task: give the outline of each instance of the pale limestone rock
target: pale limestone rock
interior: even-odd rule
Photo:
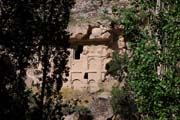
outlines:
[[[102,99],[107,99],[111,98],[111,96],[110,92],[105,92],[101,93],[101,94],[97,96],[97,98]]]
[[[105,74],[106,72],[105,67],[106,63],[110,61],[109,55],[111,54],[112,50],[106,46],[104,45],[85,45],[84,47],[83,45],[83,50],[81,54],[80,52],[80,59],[76,59],[74,58],[75,54],[75,49],[71,49],[70,51],[71,53],[69,57],[69,61],[68,65],[71,69],[70,68],[70,73],[68,79],[69,80],[66,84],[66,86],[71,86],[71,88],[79,90],[88,89],[90,93],[93,93],[99,91],[99,87],[98,84],[102,82],[103,79],[105,79]],[[86,74],[86,78],[85,76]]]
[[[106,39],[110,38],[111,34],[108,32],[103,33],[101,34],[101,38],[108,38]]]
[[[88,92],[91,93],[95,93],[99,91],[100,89],[97,82],[93,80],[90,80],[88,84]]]
[[[92,30],[92,34],[90,35],[90,39],[101,38],[103,38],[102,34],[107,30],[109,29],[103,26],[101,24],[99,28],[95,28]],[[107,34],[104,34],[104,36],[107,36]]]
[[[79,118],[77,117],[80,117],[75,114],[71,114],[71,115],[64,116],[64,120],[79,120]]]
[[[72,89],[79,90],[87,90],[91,93],[94,93],[100,90],[99,85],[101,83],[105,80],[106,69],[105,68],[106,64],[111,60],[113,50],[118,50],[125,47],[126,45],[123,37],[118,34],[118,41],[113,41],[115,45],[119,47],[115,47],[111,46],[113,44],[109,42],[111,41],[101,41],[100,43],[96,44],[96,42],[100,42],[97,40],[103,40],[104,38],[108,38],[114,32],[108,32],[109,30],[101,25],[99,28],[95,28],[99,25],[93,25],[96,26],[92,30],[93,41],[91,39],[83,40],[78,41],[79,43],[74,42],[70,48],[68,49],[70,53],[69,57],[69,61],[67,65],[70,69],[69,74],[68,78],[67,76],[68,81],[63,83],[63,87],[74,88]],[[37,67],[37,71],[41,71],[40,75],[37,76],[33,71],[32,75],[27,74],[28,78],[30,78],[36,84],[40,83],[42,81],[38,81],[38,78],[42,78],[42,65],[40,62],[38,66]],[[71,34],[78,33],[87,33],[88,26],[82,29],[78,26],[77,28],[73,27],[69,28],[73,33]],[[49,61],[51,65],[50,71],[47,76],[51,76],[54,71],[53,56],[51,56]],[[82,45],[81,50],[77,53],[77,49],[79,44]],[[75,58],[75,57],[78,53],[79,56],[79,59]],[[90,44],[87,43],[90,41]],[[101,38],[103,39],[98,39]]]
[[[67,30],[68,31],[71,33],[71,36],[69,37],[74,38],[77,34],[81,33],[79,34],[85,34],[87,30],[87,26],[84,26],[76,25],[74,26],[69,26]]]

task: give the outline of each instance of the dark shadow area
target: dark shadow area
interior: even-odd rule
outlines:
[[[88,79],[88,73],[85,73],[84,75],[84,79]]]
[[[80,55],[83,51],[83,46],[82,45],[78,45],[78,46],[75,52],[75,59],[78,59],[76,60],[80,59]]]
[[[3,120],[12,120],[16,119],[21,120],[25,120],[27,111],[29,111],[28,100],[28,98],[29,92],[25,90],[25,84],[23,80],[16,75],[16,73],[14,65],[12,64],[10,59],[9,56],[4,55],[0,55],[0,96],[1,100],[0,105],[0,119]]]

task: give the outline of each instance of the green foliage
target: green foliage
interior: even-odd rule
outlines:
[[[89,108],[82,106],[76,106],[74,109],[75,113],[79,115],[79,120],[93,120],[93,116],[90,110],[89,109]]]
[[[132,88],[135,93],[135,100],[137,104],[138,110],[141,113],[142,119],[148,119],[169,120],[180,119],[180,114],[179,116],[180,108],[180,85],[179,87],[180,80],[177,65],[180,59],[180,52],[179,48],[180,44],[180,35],[179,37],[180,29],[180,11],[179,6],[180,2],[179,0],[169,1],[171,0],[165,1],[158,0],[154,1],[149,0],[147,1],[133,1],[130,8],[121,9],[116,8],[116,11],[119,18],[119,23],[124,24],[125,32],[125,37],[128,41],[129,46],[129,50],[133,53],[131,58],[128,63],[128,78],[127,76],[128,85]],[[115,69],[115,71],[122,70],[121,66],[119,68]]]
[[[121,23],[125,28],[125,36],[129,40],[130,46],[133,52],[132,58],[128,64],[128,72],[129,70],[128,78],[128,82],[134,91],[139,111],[142,115],[146,116],[146,119],[179,119],[180,105],[179,97],[180,97],[179,91],[180,89],[179,85],[180,80],[175,66],[179,60],[180,55],[179,47],[178,49],[180,43],[179,34],[180,27],[178,23],[179,21],[179,8],[177,4],[175,4],[180,2],[177,0],[173,3],[168,1],[159,3],[162,5],[158,10],[158,3],[155,1],[137,2],[131,6],[139,6],[123,10],[124,12],[119,14],[120,19],[122,16]]]
[[[116,50],[114,53],[113,51],[112,60],[108,63],[106,65],[106,69],[108,73],[109,74],[113,76],[119,80],[120,81],[121,81],[125,78],[125,74],[127,71],[127,66],[128,58],[127,54],[122,55],[124,56],[119,56],[118,52]]]
[[[68,103],[64,104],[63,105],[62,110],[65,115],[69,115],[73,113],[74,113],[79,116],[79,120],[92,120],[93,118],[93,116],[91,112],[88,107],[83,106],[79,106]]]
[[[113,111],[116,116],[119,115],[120,115],[121,119],[128,120],[133,120],[131,119],[135,120],[137,119],[135,115],[136,115],[137,110],[134,99],[132,92],[133,91],[131,91],[126,88],[118,89],[120,88],[114,88],[111,93],[112,94],[111,103],[113,110]]]

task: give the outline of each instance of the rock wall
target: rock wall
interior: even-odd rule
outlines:
[[[70,24],[67,30],[71,33],[70,40],[71,45],[69,49],[70,53],[68,65],[70,67],[70,71],[68,81],[63,83],[63,88],[69,88],[73,90],[84,91],[88,91],[87,96],[92,98],[91,104],[92,105],[88,106],[91,110],[96,120],[104,120],[111,117],[113,113],[109,103],[110,92],[113,86],[120,85],[115,81],[113,81],[112,77],[107,78],[106,73],[105,66],[111,59],[113,50],[117,50],[121,54],[126,51],[127,46],[126,42],[123,37],[123,26],[117,26],[111,27],[111,21],[103,18],[104,11],[108,15],[112,17],[112,8],[114,5],[118,5],[122,7],[128,6],[127,0],[76,0],[76,3],[72,11]],[[38,81],[38,77],[42,77],[42,67],[40,63],[37,69],[27,69],[27,84],[31,85],[31,82],[40,86],[41,82],[42,81]],[[52,67],[48,75],[51,75],[51,72],[53,72],[53,67]],[[66,119],[68,120],[70,119],[74,120],[76,119],[71,117]],[[99,94],[98,91],[103,89],[103,92]],[[50,59],[51,66],[54,65]],[[83,101],[84,96],[83,97],[79,100]],[[67,94],[66,90],[63,94]],[[99,96],[95,96],[98,92]],[[108,94],[102,94],[104,93],[108,92]]]
[[[64,83],[63,87],[67,87],[79,90],[89,89],[87,90],[91,93],[95,92],[99,90],[99,84],[101,84],[105,79],[106,72],[105,67],[107,63],[111,60],[113,50],[117,50],[121,55],[126,49],[126,42],[123,37],[123,27],[118,25],[109,26],[111,25],[104,26],[102,22],[98,22],[96,23],[89,23],[86,27],[80,26],[69,26],[69,32],[71,33],[70,40],[71,46],[69,50],[70,52],[69,61],[68,65],[70,68],[70,73],[68,78],[68,82]]]
[[[73,24],[77,24],[82,25],[82,23],[86,24],[95,22],[100,21],[105,24],[109,21],[104,18],[104,12],[107,15],[112,16],[112,7],[116,5],[120,6],[121,7],[127,7],[129,4],[128,0],[76,0],[76,3],[73,9],[72,8],[71,23]]]
[[[116,26],[112,27],[111,22],[102,18],[103,13],[105,10],[107,15],[112,15],[112,8],[115,4],[123,7],[128,5],[127,0],[76,0],[76,3],[72,11],[71,16],[71,20],[69,26],[67,30],[71,33],[70,39],[71,47],[69,48],[70,52],[69,61],[68,65],[70,68],[70,73],[67,82],[62,86],[80,90],[84,89],[88,89],[91,91],[98,91],[98,84],[105,79],[106,72],[105,67],[106,63],[111,60],[111,55],[114,50],[118,50],[121,55],[126,49],[126,42],[123,37],[123,26]],[[39,76],[43,76],[40,74],[36,75],[36,70],[31,69],[27,71],[27,78],[35,84],[41,84],[41,81],[38,81]],[[79,54],[79,59],[75,58],[78,46],[82,46],[82,50]],[[50,60],[51,66],[53,66],[53,64]],[[52,72],[53,68],[49,71]],[[82,17],[84,20],[86,21],[82,21]],[[75,21],[75,23],[71,23]],[[41,68],[37,69],[40,70]]]
[[[102,82],[104,79],[106,71],[105,68],[106,63],[111,59],[110,57],[111,52],[112,54],[112,50],[106,46],[104,45],[85,45],[81,47],[83,47],[83,51],[80,54],[80,58],[78,59],[75,58],[76,50],[76,48],[72,49],[70,49],[71,53],[69,57],[69,62],[68,66],[70,67],[70,74],[68,78],[70,80],[66,83],[64,83],[64,86],[69,87],[80,90],[84,88],[87,89],[89,89],[91,92],[94,91],[98,90],[98,83]]]

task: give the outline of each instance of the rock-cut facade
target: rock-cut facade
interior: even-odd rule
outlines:
[[[82,89],[87,89],[92,92],[98,90],[99,88],[99,84],[103,82],[103,81],[107,79],[106,72],[107,72],[105,68],[106,64],[110,61],[112,56],[112,52],[115,50],[119,51],[120,55],[126,48],[126,43],[123,37],[123,29],[119,27],[119,26],[113,29],[112,28],[108,28],[104,29],[100,26],[94,26],[96,27],[89,26],[85,31],[84,33],[79,32],[78,34],[77,30],[77,26],[73,32],[73,28],[72,27],[69,31],[73,33],[70,39],[71,46],[69,50],[70,52],[69,60],[68,65],[70,69],[69,75],[68,77],[68,81],[64,83],[63,87],[69,87],[73,89],[84,90]],[[89,27],[93,28],[89,31],[87,30],[91,29]],[[78,30],[82,30],[80,27]]]

